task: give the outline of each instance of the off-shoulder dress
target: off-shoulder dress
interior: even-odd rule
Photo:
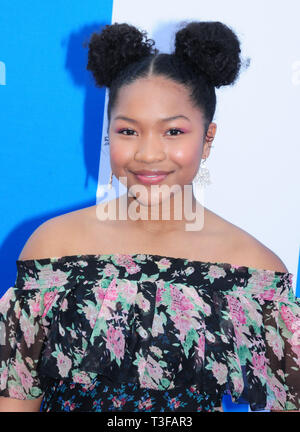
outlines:
[[[230,394],[235,403],[249,403],[251,410],[300,410],[300,299],[295,296],[292,285],[293,274],[218,262],[191,261],[187,259],[147,254],[117,254],[75,255],[27,260],[17,260],[17,275],[15,284],[6,291],[0,301],[0,395],[20,399],[34,399],[43,395],[41,411],[161,411],[216,411],[221,405],[223,395]]]

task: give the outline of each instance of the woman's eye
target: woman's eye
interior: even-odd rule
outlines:
[[[182,134],[183,132],[182,130],[175,128],[173,128],[168,131],[168,133],[169,131],[171,136],[176,136]]]
[[[124,135],[132,135],[136,132],[134,130],[128,129],[122,129],[117,132]]]

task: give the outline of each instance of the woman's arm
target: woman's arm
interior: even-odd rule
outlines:
[[[45,222],[38,227],[28,239],[18,259],[21,260],[32,259],[51,256],[52,252],[51,245],[55,246],[58,241],[59,237],[54,223],[49,221]],[[43,396],[33,399],[22,399],[0,396],[0,412],[36,412],[40,411]]]
[[[21,400],[13,398],[5,397],[0,397],[0,412],[36,412],[40,411],[41,404],[42,402],[43,396],[40,397],[35,399],[29,400]]]

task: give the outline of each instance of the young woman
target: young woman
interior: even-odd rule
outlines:
[[[217,127],[213,120],[216,104],[215,87],[233,84],[239,75],[241,64],[239,39],[230,28],[219,22],[191,22],[176,32],[175,49],[172,54],[159,53],[144,32],[128,24],[113,24],[92,35],[89,44],[88,68],[93,74],[97,85],[109,87],[108,116],[111,166],[112,173],[127,186],[126,201],[120,197],[107,204],[89,207],[48,220],[31,235],[17,261],[16,285],[7,290],[0,303],[0,357],[1,387],[0,410],[5,411],[222,411],[222,397],[227,391],[235,402],[249,403],[252,410],[300,410],[300,302],[293,294],[292,275],[276,255],[252,236],[201,205],[189,191],[202,159],[208,158]],[[196,228],[186,228],[195,214],[200,222]],[[169,210],[167,218],[162,207],[167,202]]]

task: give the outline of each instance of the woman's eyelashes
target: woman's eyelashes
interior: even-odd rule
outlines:
[[[131,129],[127,128],[124,128],[119,130],[118,129],[117,133],[125,135],[133,135],[133,134],[135,131]]]
[[[171,136],[177,136],[183,133],[185,133],[182,129],[176,128],[171,128],[166,131],[166,135]],[[117,131],[117,133],[124,135],[133,135],[137,132],[133,130],[128,128],[123,128]]]
[[[172,132],[171,135],[172,136],[176,136],[181,134],[185,132],[184,131],[180,129],[176,128],[172,128],[168,130],[168,132]]]

